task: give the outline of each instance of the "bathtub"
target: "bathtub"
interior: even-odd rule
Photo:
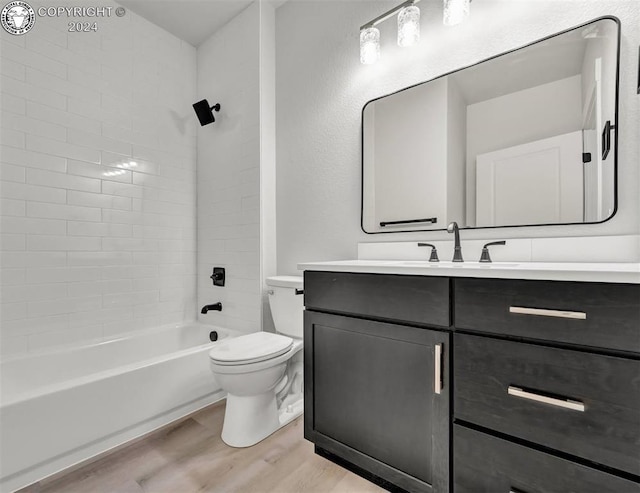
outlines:
[[[194,322],[189,324],[166,326],[138,333],[134,335],[76,348],[44,352],[6,359],[0,363],[0,491],[9,492],[36,481],[72,465],[104,452],[220,399],[225,396],[209,370],[208,352],[215,343],[210,342],[209,333],[216,330],[220,340],[237,335],[234,331]]]

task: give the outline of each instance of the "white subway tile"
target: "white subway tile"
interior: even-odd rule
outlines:
[[[29,37],[26,41],[26,47],[31,53],[35,52],[42,55],[47,58],[52,62],[58,63],[64,67],[64,73],[61,77],[66,77],[66,70],[67,66],[72,66],[91,73],[100,74],[100,63],[94,58],[84,56],[48,42],[40,38],[34,37]],[[41,70],[46,70],[39,65],[29,65],[37,68],[41,68]],[[52,69],[46,69],[47,72],[53,73]]]
[[[3,112],[1,120],[2,126],[12,128],[13,130],[49,138],[55,140],[66,141],[66,131],[65,127],[25,116],[11,113],[5,113]]]
[[[26,114],[26,99],[22,97],[19,97],[3,92],[0,95],[0,108],[2,112],[9,112],[19,114]]]
[[[57,236],[51,235],[27,235],[27,249],[31,251],[97,251],[101,249],[101,239],[92,237]]]
[[[85,296],[76,298],[67,298],[62,300],[46,301],[32,301],[27,303],[27,313],[29,317],[35,317],[76,313],[74,312],[89,311],[101,308],[102,296]]]
[[[101,267],[60,267],[56,268],[40,268],[38,269],[26,268],[26,284],[49,283],[61,283],[87,281],[99,281],[101,278]]]
[[[159,295],[158,291],[147,291],[143,292],[133,292],[113,294],[107,294],[103,295],[103,303],[105,308],[120,306],[126,307],[127,306],[141,305],[153,303],[157,303],[159,300]]]
[[[10,321],[26,318],[26,303],[22,302],[23,303],[0,303],[0,321],[4,323]]]
[[[25,216],[26,204],[24,200],[19,200],[3,198],[0,198],[0,215],[5,216]]]
[[[66,223],[64,220],[38,219],[23,217],[3,217],[0,224],[0,228],[3,232],[10,233],[21,233],[52,234],[56,235],[65,234],[66,230]]]
[[[100,159],[100,154],[99,150],[86,147],[77,146],[69,143],[61,142],[36,136],[28,135],[26,141],[26,146],[28,150],[34,151],[86,162],[93,163],[99,163]]]
[[[38,185],[45,185],[50,187],[91,192],[100,192],[101,184],[99,180],[77,176],[73,176],[72,172],[66,173],[58,173],[45,170],[31,169],[27,169],[27,183]],[[70,197],[71,192],[68,192],[67,199]]]
[[[26,102],[26,115],[34,119],[37,119],[52,123],[56,123],[68,128],[84,130],[84,131],[99,134],[101,131],[100,121],[95,118],[89,118],[41,104],[30,101]]]
[[[61,78],[47,74],[39,70],[32,68],[27,68],[26,74],[27,78],[27,83],[36,87],[40,87],[68,96],[72,96],[77,99],[85,100],[91,102],[99,99],[100,93],[92,88],[82,86]]]
[[[90,221],[101,222],[101,209],[95,208],[57,204],[49,204],[33,202],[27,202],[27,216],[31,217],[85,221]]]
[[[97,193],[90,193],[73,191],[69,191],[67,195],[67,203],[71,205],[82,205],[92,207],[97,207],[109,209],[126,210],[131,210],[131,198],[111,195],[105,195]]]
[[[1,182],[0,189],[3,197],[8,198],[51,203],[58,203],[62,204],[66,203],[67,192],[63,189],[20,183]]]
[[[62,109],[66,109],[67,98],[63,95],[44,88],[37,87],[9,77],[0,76],[0,86],[3,92],[11,95],[17,97]]]
[[[70,252],[67,254],[69,266],[98,266],[121,265],[130,265],[132,262],[132,256],[131,252]]]
[[[3,336],[6,333],[11,336],[36,334],[44,332],[48,330],[59,330],[69,328],[68,315],[64,314],[62,315],[45,316],[34,318],[23,318],[4,323],[2,332]]]
[[[58,267],[66,265],[67,255],[65,252],[51,252],[45,251],[33,252],[26,251],[22,252],[2,252],[0,256],[0,264],[4,267],[22,268],[33,267]]]
[[[21,131],[14,130],[7,126],[3,126],[5,127],[0,127],[0,145],[7,146],[19,148],[25,148],[25,133]]]
[[[66,65],[58,61],[49,56],[44,55],[36,50],[32,50],[29,46],[27,48],[8,43],[3,43],[2,56],[20,63],[26,66],[36,68],[43,71],[61,78],[66,78]],[[37,38],[30,36],[24,36],[34,41]]]
[[[0,285],[5,286],[20,285],[25,283],[26,275],[26,270],[23,268],[0,268]]]
[[[129,183],[131,182],[131,172],[124,170],[114,170],[113,168],[85,162],[72,160],[68,160],[67,171],[70,174],[94,178],[109,181],[113,181]]]
[[[24,149],[20,149],[11,147],[3,146],[0,150],[3,162],[23,166],[56,171],[64,173],[66,170],[66,159],[61,157],[48,155],[48,154],[29,151]]]
[[[7,302],[11,303],[41,301],[58,300],[67,297],[67,291],[66,286],[56,283],[51,284],[38,284],[4,287],[2,291],[2,296],[3,302]]]
[[[0,233],[0,250],[5,251],[20,251],[25,250],[26,242],[25,235],[21,234],[4,233]]]
[[[104,209],[102,212],[102,221],[109,223],[132,224],[144,224],[144,217],[141,213],[125,211],[110,210]]]
[[[128,183],[119,183],[108,181],[104,181],[102,184],[102,194],[109,194],[135,198],[139,199],[142,198],[145,191],[143,187],[137,185],[133,185]]]
[[[85,222],[69,221],[67,225],[67,234],[71,236],[82,236],[105,237],[132,237],[132,226],[127,224],[115,224],[105,223]]]
[[[11,337],[5,337],[4,332],[0,334],[1,337],[0,342],[0,356],[12,356],[22,354],[28,352],[28,337],[23,335]]]
[[[4,163],[0,163],[0,179],[4,181],[11,182],[16,182],[25,183],[25,171],[24,167]],[[2,196],[5,196],[4,189],[2,187]]]
[[[26,79],[26,70],[25,65],[19,62],[3,56],[0,59],[0,73],[8,77],[23,81]]]

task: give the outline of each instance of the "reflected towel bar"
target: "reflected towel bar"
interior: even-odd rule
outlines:
[[[384,227],[390,225],[406,224],[415,223],[428,222],[434,224],[438,223],[437,222],[437,217],[431,217],[433,218],[415,219],[408,220],[392,221],[384,221],[379,223],[381,227]]]

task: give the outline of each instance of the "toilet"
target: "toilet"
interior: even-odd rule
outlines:
[[[256,444],[303,413],[303,362],[302,358],[303,332],[303,278],[294,276],[277,276],[267,278],[269,302],[276,333],[258,332],[224,340],[214,346],[209,353],[211,369],[217,382],[228,393],[221,440],[232,447],[246,447]]]

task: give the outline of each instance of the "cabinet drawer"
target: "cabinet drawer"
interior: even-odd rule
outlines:
[[[640,352],[640,285],[546,281],[462,278],[454,280],[455,302],[455,328],[468,329],[515,336],[627,351]]]
[[[457,425],[454,428],[454,493],[551,493],[568,492],[591,493],[640,493],[640,484],[579,464],[470,429]]]
[[[450,327],[449,288],[449,278],[439,277],[345,273],[305,271],[304,275],[305,297],[304,301],[307,308],[418,324],[445,327]]]
[[[640,474],[640,361],[636,360],[500,340],[478,336],[456,334],[454,359],[455,417],[491,429],[638,475]]]

